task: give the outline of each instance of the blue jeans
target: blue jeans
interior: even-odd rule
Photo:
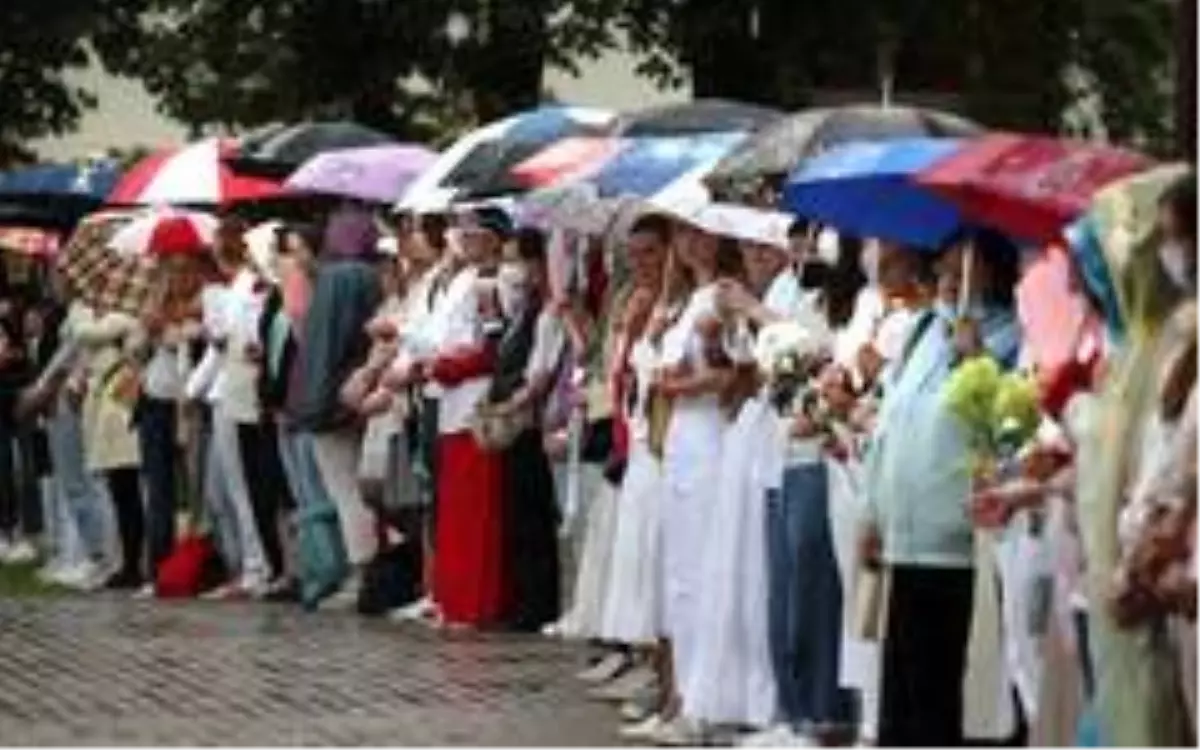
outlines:
[[[55,490],[65,502],[75,523],[86,555],[93,560],[102,559],[107,553],[107,537],[110,520],[106,505],[109,501],[103,483],[87,469],[83,443],[81,417],[64,401],[60,401],[52,416],[47,421],[46,429],[53,470],[53,483]]]
[[[840,651],[842,632],[842,590],[828,518],[828,479],[824,462],[794,466],[785,472],[782,490],[769,490],[766,517],[767,529],[769,633],[782,721],[801,731],[809,724],[845,723],[851,719],[852,705],[849,694],[839,687]]]

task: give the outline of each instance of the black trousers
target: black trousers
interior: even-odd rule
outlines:
[[[284,570],[284,560],[279,528],[282,508],[291,503],[278,450],[278,443],[274,425],[259,423],[238,425],[239,452],[253,509],[255,522],[272,575],[281,575]]]
[[[10,536],[17,532],[30,536],[40,534],[43,529],[43,523],[35,438],[35,433],[24,425],[10,422],[0,423],[0,532]]]
[[[148,548],[150,573],[156,580],[158,567],[172,552],[176,534],[176,519],[179,455],[176,442],[178,423],[175,402],[146,398],[142,398],[134,414],[139,437],[147,501],[146,509],[148,532]]]
[[[882,747],[963,747],[963,683],[973,607],[974,572],[969,569],[945,569],[909,566],[892,566],[890,570],[890,593],[883,653],[883,678],[878,745]]]
[[[541,430],[531,429],[522,433],[504,452],[504,476],[503,480],[505,527],[505,571],[509,586],[506,619],[510,627],[518,631],[535,632],[559,617],[561,604],[557,530],[559,519],[552,473],[544,451]]]
[[[133,587],[141,584],[144,580],[142,568],[144,555],[145,533],[145,515],[142,497],[141,475],[138,468],[134,467],[107,470],[104,475],[115,510],[119,536],[122,548],[123,566],[116,578],[120,585]]]

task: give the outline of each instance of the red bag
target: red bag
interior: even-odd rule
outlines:
[[[204,583],[205,571],[209,562],[216,554],[215,546],[209,538],[188,534],[177,542],[173,551],[160,565],[156,582],[156,595],[160,598],[189,598],[198,596]]]

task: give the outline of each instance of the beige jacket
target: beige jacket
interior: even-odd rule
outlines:
[[[137,436],[132,424],[132,402],[118,395],[122,381],[122,364],[138,336],[139,323],[128,315],[113,312],[98,316],[88,307],[78,306],[72,310],[69,323],[82,351],[81,365],[86,392],[82,408],[82,426],[88,471],[98,472],[140,466],[140,451]],[[136,371],[129,367],[126,374],[136,379]]]

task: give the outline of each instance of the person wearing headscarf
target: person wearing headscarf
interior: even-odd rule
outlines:
[[[302,353],[303,383],[297,416],[298,426],[312,435],[312,446],[323,483],[336,508],[351,572],[331,604],[344,605],[355,602],[361,583],[362,568],[374,558],[378,545],[376,518],[364,502],[358,479],[362,433],[359,417],[342,400],[342,388],[353,372],[366,361],[371,343],[365,328],[381,302],[381,288],[373,261],[376,247],[362,247],[357,255],[326,259],[318,269],[305,324]]]

